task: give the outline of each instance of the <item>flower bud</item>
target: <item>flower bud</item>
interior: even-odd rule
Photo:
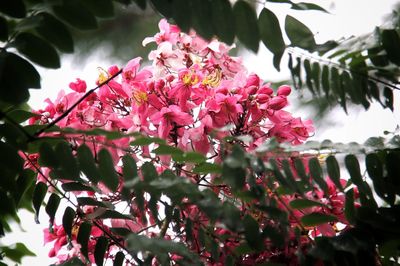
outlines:
[[[164,88],[165,84],[165,81],[162,79],[158,80],[157,80],[154,85],[156,90],[159,91],[160,91]]]
[[[246,88],[246,93],[250,95],[254,95],[257,91],[259,89],[255,86],[253,85]]]
[[[269,107],[274,110],[279,110],[286,106],[287,104],[287,98],[283,96],[279,96],[272,98],[269,102]]]
[[[258,94],[264,94],[271,95],[273,94],[273,90],[268,86],[263,86],[259,89]]]
[[[269,101],[270,97],[269,95],[265,94],[258,94],[257,97],[257,101],[259,104],[263,104]]]
[[[290,86],[287,85],[283,85],[279,87],[277,93],[278,96],[287,96],[291,93],[291,89]]]
[[[108,68],[108,73],[113,76],[114,75],[118,73],[119,69],[117,65],[113,65]]]
[[[247,87],[252,86],[256,86],[257,88],[260,84],[260,79],[257,74],[251,74],[247,79],[246,84],[245,86]]]

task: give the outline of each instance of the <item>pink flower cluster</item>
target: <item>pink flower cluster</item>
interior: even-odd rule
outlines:
[[[100,128],[128,133],[137,132],[147,136],[165,139],[169,145],[188,151],[194,151],[204,154],[212,163],[221,161],[220,146],[224,137],[233,137],[248,136],[249,141],[238,142],[248,151],[252,151],[268,139],[274,137],[280,142],[287,142],[295,145],[303,143],[314,131],[311,120],[304,121],[285,110],[291,90],[290,86],[281,86],[275,91],[269,83],[265,83],[255,74],[248,74],[240,58],[230,56],[228,51],[232,48],[216,40],[206,41],[199,37],[193,32],[189,34],[182,33],[178,27],[168,24],[166,20],[161,20],[159,24],[160,32],[153,37],[144,39],[144,44],[155,42],[157,49],[149,53],[150,66],[141,66],[139,57],[129,61],[120,75],[104,84],[102,83],[120,71],[120,68],[114,65],[105,70],[101,70],[97,84],[103,84],[99,89],[86,97],[65,117],[57,125],[63,128],[67,127],[85,130]],[[45,108],[37,111],[38,116],[31,119],[31,123],[47,124],[61,116],[75,103],[84,96],[87,88],[86,81],[78,79],[68,85],[74,91],[67,93],[61,90],[55,102],[47,98]],[[85,136],[80,138],[73,136],[71,143],[79,145],[86,142],[95,154],[104,146],[112,153],[116,169],[121,156],[125,154],[132,139],[126,138],[108,140],[103,136]],[[46,231],[45,242],[54,241],[54,246],[50,253],[51,256],[58,256],[61,262],[67,258],[59,252],[67,245],[65,233],[62,228],[55,226],[53,234]],[[190,205],[183,213],[193,219],[195,239],[197,229],[207,224],[196,206]],[[139,218],[135,221],[128,221],[119,226],[136,232],[150,225]],[[168,156],[159,156],[159,160],[153,160],[160,172],[172,165]],[[134,148],[136,159],[151,158],[148,146]],[[230,252],[241,243],[237,240],[228,242],[224,248]],[[270,255],[264,253],[252,261],[251,257],[243,258],[243,263],[250,264]],[[111,202],[110,191],[100,183],[98,188],[105,196]],[[133,204],[129,213],[137,213],[136,218],[141,214]],[[151,221],[153,215],[149,210],[148,215]],[[50,171],[45,168],[41,171],[46,174]],[[122,223],[112,219],[111,224]],[[99,236],[97,230],[91,238]],[[74,249],[75,255],[79,253],[79,249]],[[194,251],[202,253],[194,247]],[[226,229],[222,234],[229,233]],[[204,252],[203,257],[209,256]],[[40,181],[47,182],[40,177]]]

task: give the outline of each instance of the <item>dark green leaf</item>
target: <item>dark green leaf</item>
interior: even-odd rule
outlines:
[[[0,141],[0,164],[3,168],[3,178],[5,178],[4,175],[6,174],[4,170],[7,169],[7,173],[8,172],[13,176],[18,174],[23,170],[23,166],[24,162],[20,156],[19,155],[17,150],[13,147],[7,143]]]
[[[65,142],[61,142],[56,145],[55,150],[57,159],[61,159],[59,161],[61,173],[59,173],[63,176],[58,177],[62,179],[73,180],[79,180],[80,176],[80,174],[77,162],[75,158],[72,153],[72,150],[69,143]]]
[[[233,14],[232,7],[229,0],[212,0],[211,3],[212,16],[212,20],[216,35],[218,36],[220,40],[228,44],[232,44],[234,40],[235,34],[235,29],[234,27],[235,23],[235,19]]]
[[[309,166],[310,172],[312,178],[324,192],[327,197],[329,194],[328,186],[323,177],[323,174],[322,169],[317,158],[311,158],[309,162]]]
[[[322,69],[322,73],[321,78],[322,88],[324,92],[326,97],[330,96],[329,95],[330,85],[329,78],[330,70],[329,72],[329,67],[326,65],[324,65]]]
[[[82,262],[79,258],[75,257],[73,258],[72,258],[66,261],[61,264],[58,265],[60,266],[85,266],[86,264]]]
[[[46,212],[48,215],[50,219],[50,223],[53,224],[55,216],[56,213],[60,203],[60,198],[57,194],[53,193],[52,193],[45,208]]]
[[[165,140],[159,138],[141,137],[137,137],[134,141],[130,142],[130,145],[135,146],[148,146],[150,144],[154,143],[161,144],[165,144]]]
[[[275,228],[269,225],[266,225],[263,229],[262,235],[267,238],[268,238],[278,247],[283,247],[285,243],[285,234],[282,232],[280,232]]]
[[[273,64],[276,70],[280,71],[280,63],[284,52],[280,52],[282,53],[278,53],[274,54],[273,59]]]
[[[128,155],[124,155],[122,159],[123,167],[123,173],[124,181],[126,182],[134,179],[137,177],[138,177],[136,161],[135,162],[134,158]]]
[[[211,1],[209,0],[190,0],[190,1],[192,5],[192,25],[196,32],[200,35],[205,39],[210,40],[214,35],[214,29],[211,16],[212,14]],[[209,19],[204,19],[204,18],[208,18]]]
[[[190,30],[191,24],[191,14],[190,1],[186,0],[174,0],[172,3],[173,17],[176,23],[180,28],[182,31],[187,32]]]
[[[85,0],[80,2],[92,12],[95,16],[103,18],[110,18],[114,16],[114,6],[111,0]]]
[[[102,202],[98,201],[91,197],[78,197],[77,200],[78,204],[82,206],[86,205],[102,207],[106,208],[107,206]]]
[[[205,162],[200,164],[193,169],[193,172],[201,174],[219,173],[221,173],[222,169],[220,165],[216,164],[209,163]]]
[[[123,252],[119,251],[115,256],[113,266],[122,266],[125,259],[125,256]]]
[[[308,27],[298,20],[293,17],[289,15],[287,15],[285,21],[285,30],[287,35],[291,42],[292,46],[296,46],[307,50],[312,51],[315,49],[316,45],[313,34],[308,28]]]
[[[96,165],[92,152],[89,147],[84,144],[78,148],[77,153],[77,159],[81,170],[89,180],[95,184],[99,181],[100,175],[100,173]]]
[[[16,262],[20,264],[22,263],[22,258],[26,256],[36,256],[36,254],[31,251],[22,243],[17,243],[9,247],[8,246],[4,246],[0,247],[0,251],[2,255],[3,256]]]
[[[72,53],[74,49],[74,45],[72,37],[67,27],[60,21],[50,14],[44,12],[37,15],[41,20],[39,25],[35,28],[37,33],[43,38],[48,41],[61,51],[67,53]]]
[[[297,183],[293,175],[290,163],[288,160],[283,160],[282,163],[283,168],[286,179],[288,183],[293,190],[294,191],[302,195],[303,193],[303,192],[301,187],[297,186]]]
[[[171,146],[160,144],[154,151],[155,154],[160,155],[182,155],[183,153],[183,151],[178,148]]]
[[[390,109],[392,111],[394,110],[393,105],[394,100],[393,99],[393,90],[391,88],[387,87],[385,87],[384,90],[384,95],[385,99],[384,103],[386,107]]]
[[[29,188],[33,185],[36,180],[36,176],[35,172],[30,169],[24,169],[24,170],[18,177],[16,183],[17,190],[14,196],[15,202],[17,207],[19,207],[20,203],[23,199],[25,197],[27,198],[26,192],[27,192]]]
[[[155,179],[156,179],[158,175],[157,171],[155,167],[152,163],[146,162],[141,168],[142,175],[145,182],[150,182]]]
[[[343,188],[340,181],[340,168],[338,163],[335,157],[333,156],[329,156],[326,160],[327,165],[327,169],[328,175],[331,180],[339,190],[343,192],[344,189]]]
[[[235,18],[235,23],[236,35],[241,42],[248,48],[255,52],[259,51],[258,50],[260,38],[259,33],[257,18],[254,8],[250,6],[247,2],[240,0],[235,3],[233,7],[233,11]]]
[[[345,199],[345,214],[346,220],[350,223],[354,225],[355,223],[355,214],[354,197],[354,193],[353,188],[346,192]]]
[[[0,54],[0,65],[2,65],[2,68],[0,68],[0,100],[10,103],[15,104],[19,104],[24,102],[29,99],[29,95],[28,88],[40,88],[40,76],[36,69],[26,60],[17,55],[3,51]]]
[[[294,189],[285,178],[281,172],[277,163],[275,159],[270,159],[270,164],[271,164],[275,179],[277,180],[282,187],[291,191],[292,192],[296,191]]]
[[[290,8],[297,10],[313,10],[322,11],[328,13],[328,11],[316,4],[312,3],[298,2],[300,3],[292,3],[292,7]]]
[[[7,20],[3,17],[0,16],[0,41],[4,41],[3,42],[7,40],[8,38],[8,27]]]
[[[135,3],[143,10],[145,10],[147,5],[146,2],[146,0],[134,0]]]
[[[35,210],[35,222],[38,223],[39,223],[39,218],[38,220],[41,204],[42,204],[46,194],[48,188],[46,184],[42,182],[38,182],[35,187],[32,200],[33,206]]]
[[[133,218],[127,215],[121,214],[120,212],[112,210],[105,210],[99,217],[98,215],[98,219],[131,219]]]
[[[30,118],[34,117],[38,117],[38,115],[28,111],[17,109],[16,109],[7,113],[7,117],[11,118],[14,121],[18,123],[20,123],[24,122]]]
[[[263,244],[263,240],[262,236],[260,232],[258,223],[254,220],[254,218],[249,215],[246,215],[243,219],[243,224],[245,231],[245,236],[246,240],[250,247],[257,250],[262,250],[264,246]]]
[[[117,190],[119,182],[119,178],[115,169],[113,160],[109,152],[105,149],[101,149],[99,153],[98,154],[98,159],[99,169],[101,177],[101,181],[111,190],[115,192]]]
[[[314,62],[312,65],[312,69],[311,71],[312,77],[311,77],[315,86],[316,90],[317,93],[320,94],[320,76],[321,70],[320,66],[318,62]]]
[[[65,210],[62,220],[63,227],[66,234],[71,238],[73,223],[74,223],[75,213],[74,209],[68,206]]]
[[[338,220],[335,216],[321,213],[313,212],[314,213],[307,214],[302,217],[301,216],[301,221],[304,226],[308,226],[312,227],[331,222],[334,222]]]
[[[108,244],[108,240],[106,237],[102,236],[97,239],[97,240],[94,253],[95,262],[98,266],[102,266],[103,264],[104,259],[106,251],[107,251]]]
[[[67,192],[74,191],[90,191],[94,192],[94,189],[92,187],[88,186],[85,185],[80,182],[69,182],[61,185],[63,190]]]
[[[17,18],[24,18],[26,15],[26,10],[24,2],[21,0],[4,0],[0,1],[0,12],[9,16]]]
[[[385,50],[390,61],[391,61],[397,65],[400,65],[400,50],[397,48],[400,47],[400,38],[396,30],[394,29],[384,29],[386,30],[382,30],[381,35],[382,45]]]
[[[84,256],[88,258],[88,243],[91,232],[92,225],[88,222],[83,222],[79,227],[79,229],[77,237],[77,241],[81,246],[81,251]]]
[[[296,158],[294,161],[294,166],[299,177],[300,177],[303,184],[305,188],[307,188],[311,185],[309,184],[310,182],[309,177],[306,173],[304,165],[302,161],[302,159]]]
[[[80,3],[77,1],[63,1],[62,5],[53,6],[53,11],[56,16],[65,21],[72,26],[80,30],[88,30],[95,29],[98,27],[96,19],[92,13]]]
[[[295,199],[291,201],[290,200],[289,204],[291,208],[296,209],[304,209],[312,207],[328,207],[328,206],[320,202],[307,199]]]
[[[15,215],[16,210],[14,202],[10,197],[12,195],[8,195],[9,193],[2,188],[0,186],[0,216],[11,215]]]
[[[150,0],[155,10],[156,10],[160,13],[167,18],[171,18],[173,15],[172,4],[172,0]]]
[[[263,8],[259,16],[258,20],[258,24],[260,32],[260,37],[264,44],[274,55],[282,53],[285,49],[285,44],[283,39],[281,30],[280,25],[278,19],[274,13],[267,8]]]
[[[41,166],[45,166],[49,167],[56,168],[58,167],[60,163],[58,159],[57,153],[53,150],[52,146],[47,142],[44,142],[40,145],[39,150],[39,155],[40,155],[39,159],[39,163]]]
[[[60,68],[60,59],[58,54],[56,50],[49,43],[38,37],[30,33],[23,32],[17,35],[13,43],[12,43],[15,48],[22,54],[35,63],[44,67],[49,68]]]
[[[368,184],[363,180],[361,175],[359,163],[357,159],[354,155],[347,155],[345,158],[345,165],[350,175],[350,178],[353,183],[358,187],[360,193],[360,197],[362,205],[368,204],[369,206],[374,208],[378,206],[377,205],[373,197],[372,191],[371,190]]]

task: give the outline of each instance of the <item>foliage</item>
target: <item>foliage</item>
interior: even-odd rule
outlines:
[[[143,43],[155,42],[158,48],[149,54],[153,64],[149,67],[141,67],[139,58],[131,59],[124,68],[113,66],[100,72],[96,86],[88,91],[84,80],[78,79],[70,84],[71,92],[61,91],[55,101],[48,100],[44,109],[29,112],[24,104],[29,97],[28,88],[40,88],[40,77],[34,65],[57,69],[60,64],[59,53],[72,53],[74,46],[70,26],[84,31],[96,28],[100,19],[113,16],[114,4],[110,0],[94,1],[67,1],[13,0],[0,3],[0,37],[4,44],[0,53],[1,149],[0,214],[0,235],[11,230],[9,220],[19,221],[17,210],[24,207],[38,215],[43,206],[49,218],[49,227],[44,230],[46,243],[51,243],[50,255],[63,265],[103,264],[109,258],[115,265],[130,264],[228,264],[317,264],[321,263],[390,265],[398,262],[399,232],[398,228],[399,210],[396,199],[400,192],[398,179],[400,154],[398,135],[387,141],[381,138],[371,138],[364,145],[304,142],[314,130],[311,121],[303,121],[284,110],[291,90],[289,86],[281,86],[275,91],[253,74],[248,76],[239,59],[228,55],[230,47],[217,41],[214,36],[231,45],[236,37],[250,50],[257,51],[260,39],[274,55],[274,66],[279,69],[283,52],[291,52],[289,65],[296,85],[305,84],[316,97],[323,94],[330,99],[337,99],[346,110],[348,99],[367,108],[372,98],[381,101],[383,106],[393,109],[392,82],[397,82],[397,27],[376,30],[377,41],[358,48],[352,41],[317,44],[311,31],[300,21],[288,14],[283,30],[275,15],[265,6],[257,17],[254,6],[241,0],[232,5],[227,0],[149,1],[165,18],[173,19],[186,34],[163,19],[160,23],[160,32]],[[0,255],[19,263],[22,257],[35,255],[20,242],[11,247],[0,246]],[[338,59],[341,67],[329,67],[319,60],[297,57],[289,45],[319,55],[330,53],[329,59]],[[291,5],[294,10],[325,10],[314,4],[272,0],[267,2]],[[145,10],[147,1],[133,1]],[[282,33],[286,33],[291,44],[285,45]],[[385,85],[383,101],[379,92],[381,84]],[[55,220],[56,212],[62,212],[62,221]],[[366,172],[360,168],[360,162],[365,162]]]

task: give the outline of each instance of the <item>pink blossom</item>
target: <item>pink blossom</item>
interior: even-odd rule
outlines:
[[[75,91],[79,93],[83,93],[86,92],[86,88],[87,88],[86,82],[78,78],[77,77],[76,82],[73,82],[69,83],[69,88],[70,88]]]

